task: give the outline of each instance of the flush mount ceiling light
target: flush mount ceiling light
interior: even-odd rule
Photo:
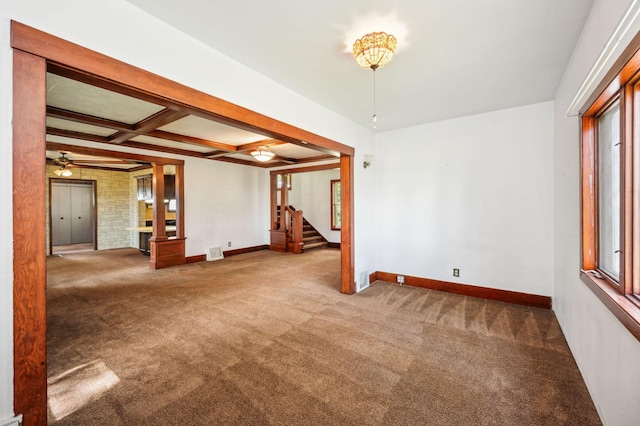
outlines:
[[[270,151],[267,147],[263,146],[261,146],[256,150],[251,152],[251,155],[258,161],[265,162],[271,160],[275,155],[274,153]]]
[[[382,68],[390,62],[393,57],[396,48],[397,42],[396,38],[392,35],[384,32],[375,32],[366,34],[355,41],[353,47],[353,55],[356,61],[362,68],[374,70],[374,109],[372,118],[373,122],[373,127],[376,128],[376,124],[377,118],[376,114],[375,79],[375,70]]]

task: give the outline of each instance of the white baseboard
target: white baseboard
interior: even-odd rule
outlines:
[[[9,418],[0,420],[0,426],[18,426],[21,424],[22,420],[22,415],[17,415],[19,416],[14,416],[13,418]]]

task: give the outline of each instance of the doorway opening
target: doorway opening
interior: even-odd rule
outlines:
[[[97,250],[97,235],[96,182],[92,180],[73,180],[52,178],[49,182],[49,238],[50,254],[55,255],[65,253],[93,250]]]
[[[94,78],[96,83],[113,85],[132,90],[139,95],[154,94],[154,99],[166,99],[175,110],[206,116],[245,129],[258,130],[265,136],[300,145],[312,145],[340,159],[340,177],[342,184],[342,218],[340,258],[341,292],[348,294],[355,293],[353,217],[354,148],[238,106],[113,59],[13,21],[11,35],[13,54],[13,222],[14,252],[13,260],[14,282],[14,411],[24,414],[25,424],[45,424],[47,419],[46,328],[46,309],[45,182],[42,178],[45,169],[46,131],[46,80],[47,66],[54,64]],[[154,168],[154,197],[162,204],[164,182],[162,170],[163,163],[155,163]],[[154,219],[154,229],[165,218],[158,213]],[[182,211],[183,198],[178,198],[178,212]],[[180,178],[175,185],[182,189],[184,184]],[[118,144],[115,139],[103,143]],[[164,243],[166,236],[163,232],[160,236]],[[178,175],[184,173],[180,165]]]

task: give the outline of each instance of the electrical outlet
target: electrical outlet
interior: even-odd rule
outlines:
[[[401,284],[402,285],[403,285],[405,281],[405,277],[402,275],[397,275],[397,283]]]
[[[453,271],[453,276],[455,277],[459,277],[460,275],[460,270],[458,268],[454,268]]]
[[[231,247],[232,245],[230,241],[228,243],[228,247]]]

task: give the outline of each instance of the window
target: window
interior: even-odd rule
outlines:
[[[628,329],[640,340],[640,64],[640,50],[602,90],[600,95],[583,111],[581,151],[582,161],[582,269],[581,278]]]
[[[278,174],[276,179],[277,179],[276,187],[278,191],[279,190],[282,188],[282,181],[283,179],[281,174]],[[292,189],[292,183],[291,185],[292,179],[291,174],[287,174],[287,189],[290,190]]]
[[[340,180],[331,180],[331,230],[341,230],[341,184]]]

